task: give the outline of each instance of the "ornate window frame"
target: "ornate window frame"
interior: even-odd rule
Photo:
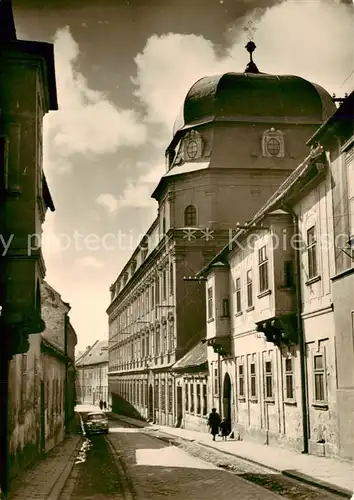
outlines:
[[[262,138],[262,155],[265,157],[284,157],[284,150],[285,152],[284,143],[284,133],[279,130],[276,130],[272,127],[264,132]],[[270,152],[270,144],[274,142],[276,140],[279,146],[279,150],[274,153]]]
[[[183,157],[185,161],[192,161],[197,160],[201,158],[203,153],[203,140],[199,132],[195,130],[190,130],[185,136],[183,142]],[[188,151],[188,146],[189,148],[191,142],[195,142],[195,154],[191,155],[191,152]]]

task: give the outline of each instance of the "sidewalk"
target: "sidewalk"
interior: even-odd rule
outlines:
[[[119,419],[140,427],[147,427],[153,430],[158,430],[169,435],[196,442],[234,456],[274,470],[283,474],[319,487],[341,494],[347,498],[351,498],[354,490],[354,469],[352,464],[329,458],[303,454],[285,449],[262,445],[255,442],[230,440],[226,441],[212,441],[211,435],[201,432],[152,424],[119,415]]]
[[[72,469],[82,441],[82,436],[76,434],[76,425],[80,425],[77,419],[73,424],[71,432],[64,440],[48,452],[44,458],[35,463],[14,479],[10,492],[8,496],[8,500],[57,500]]]

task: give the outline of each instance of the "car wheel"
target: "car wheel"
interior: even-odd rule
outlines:
[[[108,434],[109,430],[107,430],[109,429],[105,430],[105,434]]]

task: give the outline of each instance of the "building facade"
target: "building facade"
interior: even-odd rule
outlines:
[[[200,274],[206,277],[206,294],[209,300],[207,315],[208,332],[206,342],[208,346],[208,359],[212,376],[209,382],[209,391],[215,407],[219,408],[222,415],[231,420],[232,428],[240,439],[253,439],[261,443],[287,447],[319,455],[339,456],[338,433],[337,378],[335,350],[334,306],[330,279],[334,271],[334,260],[331,173],[324,149],[320,146],[311,150],[310,154],[254,217],[249,226],[241,230],[233,243],[233,249],[225,248]],[[223,300],[229,301],[230,315],[225,319],[221,313]]]
[[[341,458],[353,460],[354,446],[354,369],[354,251],[354,138],[353,131],[354,119],[353,115],[354,101],[353,91],[344,101],[339,108],[332,116],[316,133],[311,139],[310,143],[320,142],[327,154],[332,178],[332,201],[334,264],[331,276],[331,285],[334,310],[335,343],[337,375],[337,411],[338,417],[339,451]]]
[[[111,402],[108,391],[108,348],[107,341],[97,341],[93,345],[88,347],[76,360],[77,380],[77,401],[81,403],[87,403],[97,405],[100,400],[105,401],[109,406]]]
[[[229,242],[235,231],[237,221],[244,223],[259,209],[306,155],[308,151],[305,141],[334,110],[334,104],[326,91],[298,77],[284,77],[260,73],[254,63],[247,66],[245,73],[229,73],[219,76],[202,78],[192,86],[185,99],[180,116],[176,120],[173,138],[166,150],[166,172],[151,196],[158,201],[158,216],[111,287],[111,303],[107,310],[109,318],[109,383],[114,411],[134,413],[162,424],[179,425],[188,421],[180,412],[178,393],[172,367],[207,335],[204,314],[206,301],[202,283],[195,281],[186,282],[185,277],[192,276]],[[248,51],[253,52],[254,46],[248,44]]]
[[[58,109],[52,44],[17,39],[11,1],[5,0],[0,3],[0,63],[1,67],[0,86],[0,226],[3,239],[6,243],[0,262],[0,278],[1,334],[2,342],[0,366],[1,387],[0,432],[0,479],[2,492],[8,491],[8,465],[11,461],[8,446],[8,424],[12,430],[14,416],[7,404],[9,386],[13,394],[18,380],[10,378],[17,371],[8,365],[10,360],[21,370],[23,354],[33,348],[38,362],[38,335],[30,342],[29,335],[36,335],[44,330],[44,323],[41,318],[41,304],[40,287],[45,275],[45,267],[40,246],[41,227],[47,210],[54,208],[42,166],[42,127],[43,117],[47,112]],[[34,363],[31,369],[37,370]]]
[[[75,402],[73,396],[75,380],[74,375],[74,349],[78,339],[68,317],[70,306],[61,300],[60,294],[45,282],[41,285],[42,317],[45,323],[45,330],[40,334],[30,335],[30,348],[26,353],[16,355],[10,363],[9,410],[8,440],[10,477],[13,477],[42,454],[48,451],[62,440],[73,415]]]

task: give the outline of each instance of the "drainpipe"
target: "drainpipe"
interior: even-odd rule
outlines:
[[[64,344],[65,366],[65,383],[64,388],[65,386],[64,399],[64,420],[65,430],[68,431],[69,425],[69,418],[68,412],[69,408],[68,395],[68,343],[68,326],[69,320],[68,315],[69,314],[65,313],[64,326]]]
[[[296,305],[297,326],[299,337],[300,366],[301,386],[302,410],[303,442],[303,455],[308,453],[309,430],[308,403],[307,365],[305,340],[304,336],[303,323],[301,313],[302,309],[301,292],[301,280],[300,271],[301,267],[300,252],[298,248],[294,248],[295,255]],[[292,217],[293,221],[294,234],[299,234],[299,227],[298,218],[296,214],[290,206],[284,204],[284,210],[288,212]]]
[[[221,383],[221,356],[219,352],[218,353],[218,381],[219,405],[219,414],[221,414],[223,410],[222,407],[222,399],[221,392],[222,388]]]

